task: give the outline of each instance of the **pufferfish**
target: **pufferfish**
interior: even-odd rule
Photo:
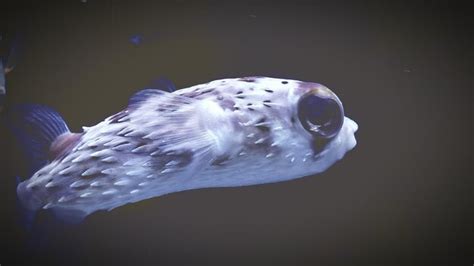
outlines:
[[[265,77],[246,77],[222,79],[170,92],[163,89],[143,89],[131,97],[127,107],[94,126],[86,128],[80,133],[72,133],[59,114],[48,107],[37,105],[21,105],[10,109],[9,123],[28,153],[32,163],[32,176],[17,185],[17,196],[24,207],[31,210],[49,209],[65,220],[80,221],[86,216],[99,210],[110,210],[123,205],[175,192],[200,188],[245,186],[290,180],[322,172],[341,158],[357,144],[354,135],[359,126],[345,115],[340,99],[330,90],[321,84],[294,80]]]

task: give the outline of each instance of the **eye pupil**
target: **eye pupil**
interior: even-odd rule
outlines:
[[[314,95],[311,94],[303,97],[298,104],[298,116],[301,123],[305,129],[315,136],[329,138],[333,137],[338,133],[342,126],[343,120],[343,113],[342,106],[335,100],[331,98],[325,98]]]

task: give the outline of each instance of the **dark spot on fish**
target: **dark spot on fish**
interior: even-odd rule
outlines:
[[[125,130],[125,131],[117,133],[118,136],[122,136],[123,137],[127,134],[132,132],[134,130],[132,129],[128,128],[130,129]]]
[[[238,80],[240,81],[249,82],[250,83],[251,82],[255,82],[255,79],[251,78],[242,78]]]
[[[89,185],[89,183],[81,183],[83,184],[74,185],[76,186],[72,187],[72,189],[77,190],[82,190],[88,187]],[[83,178],[85,177],[80,177]]]
[[[199,92],[199,88],[196,88],[194,91],[185,93],[182,95],[190,98],[194,98],[202,94]]]
[[[271,100],[264,100],[263,103],[263,105],[269,108],[271,108],[271,106],[266,103],[271,103]]]
[[[49,190],[52,190],[50,189],[57,187],[55,186],[54,185],[49,187],[47,186],[49,182],[50,183],[53,182],[53,178],[49,178],[51,179],[47,180],[46,184],[46,188]]]
[[[270,89],[265,89],[265,91],[269,93],[273,93],[274,91]]]
[[[86,179],[91,179],[96,178],[102,175],[101,173],[95,173],[97,174],[93,174],[82,176],[81,174],[81,178]],[[87,186],[87,184],[84,185]]]
[[[221,156],[220,156],[214,159],[211,163],[212,166],[221,166],[225,164],[225,162],[226,162],[231,158],[227,155],[223,155]]]
[[[240,110],[240,108],[238,107],[234,107],[234,110]]]
[[[209,88],[211,89],[207,89],[201,92],[201,95],[211,92],[215,89],[213,88]]]
[[[257,125],[263,123],[266,121],[266,118],[264,117],[260,119],[255,123],[257,124],[256,128],[260,130],[261,132],[266,133],[270,131],[270,128],[268,126],[262,125]]]
[[[235,102],[229,99],[226,99],[219,101],[219,105],[220,105],[222,109],[227,110],[227,109],[231,110],[235,110],[234,109]]]
[[[135,148],[137,148],[145,145],[149,143],[143,140],[140,141],[137,142],[139,143],[137,143]]]
[[[160,112],[168,112],[166,113],[175,112],[177,109],[172,105],[167,105],[161,104],[156,110]]]
[[[260,126],[256,126],[260,131],[265,132],[269,132],[270,130],[271,129],[267,126],[261,125]]]
[[[295,117],[291,117],[291,122],[294,124],[296,120]]]
[[[178,151],[178,153],[170,156],[169,161],[173,160],[178,162],[176,166],[179,167],[184,167],[188,165],[192,162],[194,154],[191,150],[186,150],[182,151]]]
[[[143,138],[139,138],[139,140],[135,143],[133,144],[136,145],[132,148],[132,152],[135,153],[139,154],[144,153],[148,153],[154,148],[156,149],[156,147],[151,148],[152,147],[145,147],[140,149],[140,147],[142,147],[147,145],[151,142],[145,141],[147,140]]]
[[[254,111],[255,109],[250,107],[246,108],[251,111]]]
[[[181,168],[186,166],[190,164],[193,160],[194,153],[190,150],[170,150],[172,151],[160,152],[158,151],[153,154],[154,159],[149,161],[149,167],[156,169],[156,171],[161,171],[165,168]],[[166,165],[173,161],[175,162],[171,165]]]
[[[238,95],[243,93],[243,91],[238,91],[236,94]]]
[[[236,98],[243,99],[245,99],[245,96],[239,95],[240,96],[236,96]]]
[[[88,146],[87,147],[91,149],[94,149],[98,147],[98,145],[96,144],[90,145],[92,144],[88,144]],[[97,140],[98,139],[94,140],[97,141]]]
[[[280,83],[284,84],[288,84],[288,81],[283,81]]]
[[[163,156],[163,154],[161,150],[159,149],[157,149],[153,151],[150,153],[151,158],[152,157],[158,157]]]
[[[55,186],[46,187],[46,189],[50,192],[61,190],[63,187],[58,185],[53,185]]]
[[[253,104],[252,103],[248,103],[247,106],[252,106]]]

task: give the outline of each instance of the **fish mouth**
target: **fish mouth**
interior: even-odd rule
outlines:
[[[350,128],[352,132],[353,133],[357,132],[359,127],[357,123],[353,120],[349,118],[346,117],[346,122],[344,123],[348,123],[348,125]]]
[[[341,159],[345,153],[353,149],[357,145],[357,141],[355,137],[355,133],[358,129],[358,124],[354,121],[348,117],[344,117],[344,121],[343,125],[341,129],[335,137],[329,138],[313,137],[311,144],[310,143],[313,153],[314,159],[317,160],[321,159],[325,154],[330,153],[333,148],[338,155],[338,159]]]
[[[349,130],[349,134],[347,144],[348,151],[354,148],[357,144],[357,141],[355,137],[355,133],[357,132],[359,127],[357,123],[353,120],[347,117],[345,117],[345,121],[344,124],[347,124],[348,130]]]

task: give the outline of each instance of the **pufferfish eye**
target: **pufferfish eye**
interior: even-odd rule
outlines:
[[[298,104],[298,117],[304,128],[314,136],[326,138],[333,138],[339,131],[343,124],[344,115],[342,106],[334,99],[327,97],[323,97],[313,94],[309,94],[302,97]]]

